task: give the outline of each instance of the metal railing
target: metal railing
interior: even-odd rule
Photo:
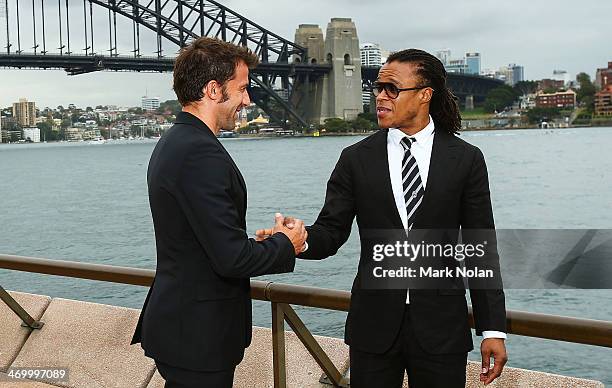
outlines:
[[[351,297],[350,292],[337,290],[251,280],[251,294],[253,299],[271,302],[272,312],[274,387],[286,387],[285,345],[284,324],[285,320],[316,361],[332,384],[336,386],[347,386],[349,382],[338,370],[290,305],[298,305],[340,311],[348,311]],[[606,347],[612,348],[612,322],[509,310],[507,314],[507,332],[511,334]],[[0,268],[28,272],[143,286],[150,286],[155,275],[154,270],[76,262],[7,255],[0,255]],[[470,327],[474,327],[472,310],[469,306],[469,315]]]

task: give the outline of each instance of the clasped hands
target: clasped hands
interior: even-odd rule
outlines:
[[[256,232],[256,241],[262,241],[276,233],[280,232],[286,235],[293,245],[296,255],[304,251],[305,247],[305,243],[308,235],[302,220],[291,217],[285,217],[280,213],[275,213],[275,223],[272,228],[264,229],[258,229]]]

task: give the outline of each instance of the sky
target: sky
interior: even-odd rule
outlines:
[[[360,42],[378,43],[389,52],[412,47],[432,52],[442,49],[451,49],[453,57],[462,57],[465,52],[481,52],[483,68],[495,68],[512,63],[524,66],[526,79],[551,78],[553,70],[566,70],[572,78],[579,72],[585,71],[593,77],[597,68],[607,66],[608,61],[612,61],[612,0],[584,0],[580,2],[553,0],[517,0],[510,2],[483,0],[441,1],[380,0],[376,1],[350,0],[224,0],[223,4],[271,31],[292,41],[298,24],[319,24],[324,31],[331,17],[350,17],[355,22]],[[5,107],[22,97],[35,101],[38,107],[74,104],[81,107],[101,105],[139,106],[142,95],[158,96],[163,100],[174,99],[171,74],[98,72],[70,77],[60,70],[20,70],[0,69],[0,107]],[[153,55],[155,39],[151,35],[150,44],[143,42],[143,54]],[[128,41],[132,37],[129,33],[118,40],[125,54],[129,52]],[[101,19],[94,18],[95,31],[102,31],[105,25],[104,14],[99,12]],[[73,15],[76,25],[70,25],[75,31],[83,28],[81,18]],[[82,2],[70,0],[75,12],[82,11]],[[29,39],[24,51],[33,45],[22,27],[22,41]],[[0,43],[3,47],[6,41],[5,32],[0,31]],[[0,15],[0,28],[6,29],[5,20]],[[22,14],[28,15],[27,3],[22,10]],[[50,30],[48,39],[53,40],[55,35]],[[49,44],[51,51],[60,44]]]

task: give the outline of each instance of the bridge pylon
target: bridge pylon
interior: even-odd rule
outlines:
[[[314,80],[305,77],[296,82],[294,90],[292,103],[310,123],[321,124],[328,118],[339,118],[350,120],[356,118],[358,114],[363,112],[362,97],[362,82],[359,43],[355,23],[349,18],[332,18],[327,27],[325,38],[320,27],[314,24],[301,24],[295,32],[295,42],[308,49],[308,63],[330,64],[332,68],[330,72]]]

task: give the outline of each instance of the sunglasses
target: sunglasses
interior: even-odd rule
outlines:
[[[399,88],[392,83],[378,82],[372,83],[371,90],[372,94],[376,97],[384,90],[389,98],[396,99],[399,95],[399,93],[403,91],[418,90],[430,87],[431,86],[426,86],[407,88]]]

